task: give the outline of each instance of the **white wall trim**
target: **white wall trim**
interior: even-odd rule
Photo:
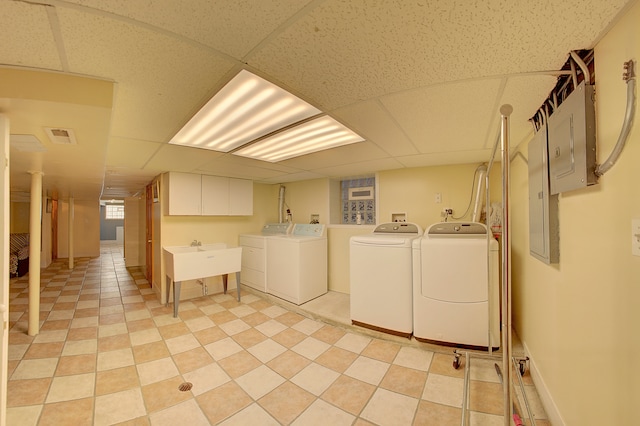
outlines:
[[[530,352],[525,342],[522,342],[526,356],[529,357],[529,371],[545,411],[548,419],[553,426],[564,426],[566,425],[544,380],[537,368],[535,361]]]

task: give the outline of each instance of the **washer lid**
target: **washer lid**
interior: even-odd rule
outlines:
[[[405,234],[422,235],[422,229],[417,225],[413,223],[399,222],[392,222],[390,223],[384,223],[377,226],[373,232],[375,234]]]

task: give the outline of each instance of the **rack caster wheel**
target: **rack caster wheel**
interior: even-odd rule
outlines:
[[[528,356],[527,358],[521,359],[518,360],[518,369],[521,376],[524,376],[527,370],[527,366]]]
[[[526,372],[526,366],[523,361],[519,365],[519,370],[522,377]]]
[[[453,362],[452,364],[453,368],[457,370],[460,366],[460,355],[455,353]]]

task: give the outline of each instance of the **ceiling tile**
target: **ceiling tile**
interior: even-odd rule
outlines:
[[[169,171],[192,172],[198,169],[205,164],[224,154],[222,153],[208,150],[178,146],[175,145],[163,144],[159,150],[155,153],[144,167],[145,170],[155,171],[159,173]]]
[[[326,175],[316,173],[307,171],[302,171],[302,172],[286,174],[260,180],[261,183],[269,183],[274,184],[281,183],[292,182],[322,178],[326,177]]]
[[[226,154],[218,157],[207,163],[200,166],[197,171],[207,174],[220,175],[224,175],[232,177],[241,177],[259,180],[284,174],[291,173],[298,173],[300,169],[286,166],[281,163],[273,163],[255,160],[230,154]]]
[[[462,164],[481,163],[488,162],[491,156],[491,150],[487,149],[482,150],[462,151],[450,151],[421,154],[412,156],[399,157],[395,159],[406,167],[418,167],[442,165],[455,164]],[[494,161],[499,161],[500,152],[497,152]]]
[[[58,13],[64,26],[62,32],[67,48],[70,68],[76,73],[108,77],[117,82],[117,89],[112,130],[113,136],[167,142],[200,107],[211,97],[223,78],[236,64],[199,46],[130,23],[62,8]]]
[[[154,142],[135,140],[116,137],[112,137],[108,146],[107,159],[107,167],[111,168],[122,167],[137,169],[142,169],[154,154],[161,148],[161,144]]]
[[[346,125],[390,155],[395,156],[409,155],[419,153],[416,148],[407,137],[397,123],[388,113],[378,101],[366,101],[337,109],[331,113]]]
[[[446,150],[457,151],[483,148],[487,139],[488,129],[499,124],[496,104],[500,89],[500,79],[469,81],[439,85],[414,91],[408,91],[384,97],[381,101],[421,153],[440,152]]]
[[[242,57],[300,10],[312,2],[308,0],[263,0],[251,2],[192,0],[187,2],[171,0],[155,0],[144,2],[125,0],[108,1],[100,0],[70,0],[68,2],[90,7],[155,27],[198,42],[237,58]]]
[[[323,167],[312,170],[314,172],[331,177],[342,177],[369,174],[373,174],[372,170],[378,171],[396,169],[402,168],[402,164],[397,159],[391,158],[384,158],[386,159],[369,160],[356,163],[346,164],[328,167]]]
[[[353,163],[363,161],[388,157],[387,154],[371,142],[364,141],[307,155],[287,160],[279,163],[288,166],[307,170]]]
[[[33,6],[26,2],[10,1],[2,1],[2,25],[0,25],[0,56],[2,64],[12,64],[20,66],[54,70],[62,70],[62,65],[51,29],[48,16],[45,8]]]

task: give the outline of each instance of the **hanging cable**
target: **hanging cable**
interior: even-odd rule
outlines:
[[[635,113],[635,77],[633,60],[630,60],[624,63],[624,67],[625,71],[623,77],[627,84],[627,98],[626,109],[622,128],[616,144],[613,150],[607,159],[600,165],[596,167],[595,174],[598,178],[608,172],[618,159],[626,143],[632,126]]]

